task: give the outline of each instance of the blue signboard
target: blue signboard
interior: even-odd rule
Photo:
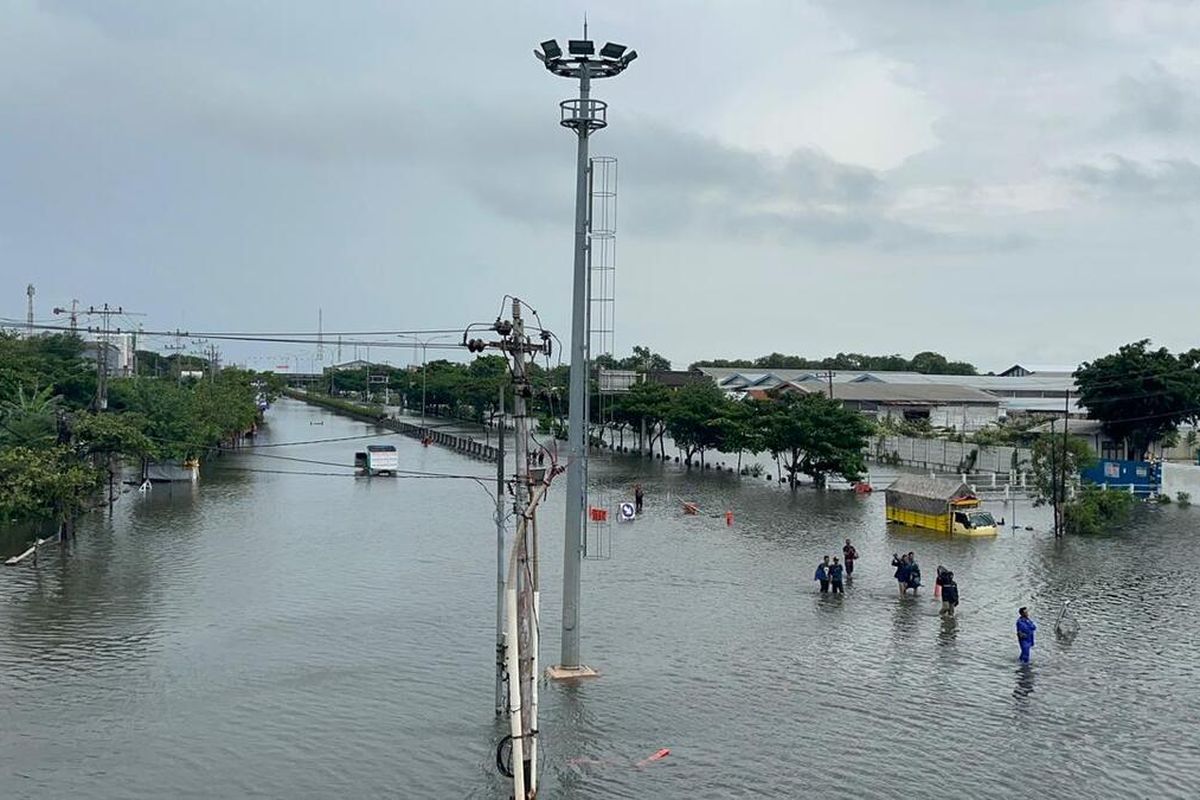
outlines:
[[[1101,459],[1090,467],[1081,471],[1080,476],[1085,484],[1104,485],[1129,491],[1131,484],[1135,494],[1146,495],[1158,493],[1161,483],[1160,465],[1153,462],[1109,459]]]

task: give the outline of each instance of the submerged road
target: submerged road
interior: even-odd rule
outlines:
[[[546,686],[541,694],[544,798],[897,797],[1200,797],[1200,688],[1194,679],[1200,656],[1200,509],[1149,509],[1131,530],[1098,539],[1055,541],[1045,533],[1007,531],[992,541],[951,540],[883,525],[883,496],[789,491],[725,474],[688,475],[672,464],[597,461],[592,472],[619,498],[639,479],[647,489],[646,515],[632,525],[612,527],[612,559],[584,563],[583,653],[604,677],[576,688]],[[506,798],[510,787],[493,770],[493,745],[504,732],[492,715],[495,546],[491,499],[471,481],[361,479],[339,474],[360,442],[345,441],[247,452],[218,460],[195,487],[156,487],[148,497],[124,496],[112,516],[90,515],[67,551],[46,548],[39,566],[0,571],[0,798]],[[930,585],[938,562],[955,569],[963,598],[957,619],[943,622],[929,592],[901,600],[891,579],[891,553],[915,550]],[[271,413],[260,444],[367,434],[370,426],[284,400]],[[558,653],[562,486],[542,516],[543,659],[550,664]],[[487,475],[493,467],[395,435],[403,469]],[[819,596],[811,575],[820,556],[839,554],[843,538],[852,537],[862,558],[844,597]],[[1031,667],[1019,667],[1013,626],[1018,605],[1030,605],[1041,628]],[[1081,631],[1070,644],[1055,638],[1053,616],[1070,599]],[[634,764],[665,746],[672,755],[642,768]],[[680,499],[697,502],[700,516],[681,515]]]

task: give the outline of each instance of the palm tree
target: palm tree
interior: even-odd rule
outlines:
[[[55,440],[57,417],[62,408],[62,397],[54,394],[53,385],[26,395],[23,386],[19,386],[15,398],[0,402],[0,444],[32,447],[51,444]]]

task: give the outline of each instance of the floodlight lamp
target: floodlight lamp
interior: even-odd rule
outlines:
[[[569,40],[568,45],[568,50],[571,55],[593,55],[595,51],[594,44],[591,40]]]
[[[600,56],[605,58],[616,59],[620,58],[627,48],[623,45],[610,42],[604,45],[600,52]]]
[[[536,58],[541,62],[546,63],[547,59],[543,52],[535,49],[533,52]]]
[[[621,58],[621,62],[623,66],[627,67],[631,62],[637,58],[637,54],[636,50],[630,50]]]
[[[561,48],[556,40],[552,39],[541,42],[541,47],[544,54],[545,58],[554,59],[558,58],[562,56]]]

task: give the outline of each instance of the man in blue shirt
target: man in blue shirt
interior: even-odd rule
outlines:
[[[1030,651],[1034,644],[1036,625],[1029,617],[1027,607],[1021,607],[1016,625],[1017,637],[1021,652],[1019,660],[1023,663],[1030,663]]]
[[[814,577],[814,580],[818,581],[820,585],[820,593],[828,593],[829,589],[829,571],[830,565],[828,556],[826,556],[821,563],[818,564]]]
[[[843,567],[839,562],[838,558],[834,556],[832,565],[829,567],[828,572],[832,593],[836,594],[840,593],[844,594],[843,577]]]

